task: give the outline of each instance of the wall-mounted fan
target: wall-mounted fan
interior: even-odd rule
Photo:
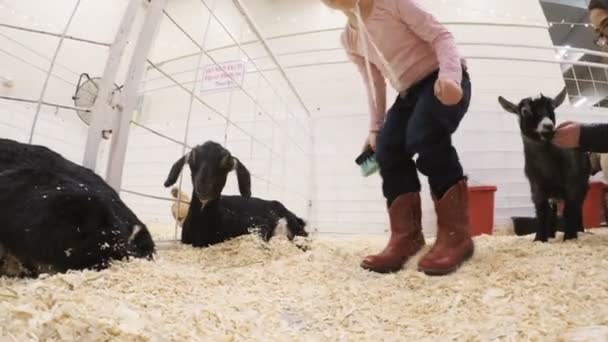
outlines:
[[[91,78],[86,72],[80,75],[75,93],[72,98],[76,107],[77,107],[76,111],[79,117],[86,125],[90,125],[91,121],[93,108],[98,96],[101,80],[100,76]],[[123,87],[115,84],[110,96],[111,100],[120,93]],[[103,131],[102,134],[104,139],[109,139],[109,134],[112,134],[111,130]]]

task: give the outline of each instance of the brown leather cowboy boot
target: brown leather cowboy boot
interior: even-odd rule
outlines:
[[[425,244],[424,238],[421,227],[421,207],[419,193],[408,193],[402,195],[395,199],[389,209],[389,213],[391,232],[390,238],[387,245],[381,253],[374,255],[367,256],[361,263],[361,267],[365,269],[380,273],[386,273],[399,271],[407,261],[411,257],[417,253]]]
[[[419,261],[418,269],[429,275],[445,275],[457,270],[463,262],[471,258],[474,253],[474,244],[470,234],[468,207],[468,191],[466,178],[459,182],[450,188],[440,200],[433,198],[437,215],[437,237],[434,245],[428,253]]]

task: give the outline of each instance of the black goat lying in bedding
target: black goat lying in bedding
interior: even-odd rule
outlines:
[[[108,267],[111,261],[131,257],[152,259],[156,247],[147,228],[121,200],[116,192],[92,171],[69,161],[58,154],[43,146],[29,145],[6,139],[0,139],[0,276],[36,276],[42,273],[56,273],[71,270],[94,269],[98,270]]]
[[[251,181],[250,174],[246,167],[226,149],[219,144],[210,141],[195,147],[187,154],[179,159],[172,167],[164,186],[169,187],[176,182],[186,162],[190,167],[193,189],[188,213],[184,221],[181,239],[182,243],[191,245],[195,247],[204,247],[219,243],[235,237],[251,233],[255,229],[263,240],[268,241],[276,234],[285,234],[291,241],[296,236],[309,236],[305,229],[306,222],[298,217],[277,201],[269,201],[251,197]],[[236,170],[240,192],[242,196],[222,196],[221,193],[226,183],[228,172]]]
[[[549,202],[562,199],[565,203],[564,212],[564,240],[577,239],[579,231],[584,231],[583,224],[583,203],[586,197],[591,170],[590,155],[577,149],[561,149],[550,143],[555,133],[555,114],[554,110],[562,104],[566,96],[566,88],[554,99],[543,96],[523,99],[516,105],[499,96],[498,101],[505,110],[518,116],[524,150],[525,164],[525,173],[530,183],[532,198],[535,205],[538,228],[535,241],[547,242],[549,237],[555,237],[556,225],[556,205]]]

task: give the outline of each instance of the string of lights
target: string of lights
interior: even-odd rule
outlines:
[[[557,22],[554,21],[548,22],[549,27],[564,25],[569,26],[572,28],[579,26],[590,27],[591,27],[591,24],[589,23],[580,23],[568,22],[564,20]]]
[[[579,26],[590,27],[591,23],[583,23],[569,22],[564,20],[558,21],[540,22],[524,15],[519,16],[509,13],[501,13],[495,9],[476,8],[469,6],[463,6],[460,4],[450,3],[450,0],[441,0],[443,5],[453,6],[458,13],[467,12],[480,15],[489,15],[506,19],[515,19],[528,22],[532,22],[539,25],[544,25],[548,24],[550,27],[562,25],[566,25],[572,27]],[[34,28],[43,29],[59,30],[59,27],[54,23],[44,23],[44,18],[33,16],[30,14],[21,13],[19,9],[15,8],[4,2],[0,1],[0,11],[4,10],[12,15],[21,19],[27,22]]]

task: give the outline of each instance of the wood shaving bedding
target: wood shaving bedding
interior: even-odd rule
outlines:
[[[147,224],[147,227],[155,241],[170,240],[175,239],[175,223],[169,225],[165,224],[154,223],[152,224]],[[181,236],[181,227],[178,227],[178,234],[177,238],[179,239]]]
[[[340,238],[317,237],[310,244],[311,251],[304,253],[285,240],[273,239],[265,248],[254,236],[246,236],[205,249],[195,249],[184,246],[160,251],[155,261],[136,260],[117,264],[101,272],[74,272],[31,280],[0,278],[0,341],[60,341],[71,340],[94,341],[349,341],[428,341],[433,340],[496,341],[605,341],[608,334],[608,230],[595,230],[584,235],[577,241],[565,243],[558,239],[548,244],[531,243],[532,237],[494,236],[476,238],[476,255],[460,271],[449,277],[428,277],[415,270],[416,260],[412,260],[404,271],[396,274],[382,275],[363,271],[358,264],[362,257],[383,247],[386,238],[362,236]]]

